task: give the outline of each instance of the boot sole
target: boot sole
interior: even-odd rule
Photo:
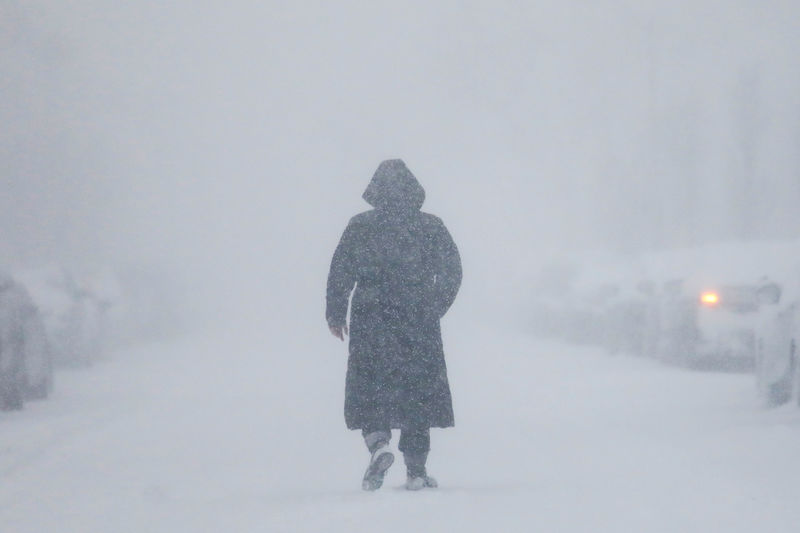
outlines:
[[[366,491],[373,491],[379,489],[382,485],[386,471],[390,468],[394,461],[394,456],[390,451],[382,454],[373,462],[369,466],[362,482],[362,489]]]

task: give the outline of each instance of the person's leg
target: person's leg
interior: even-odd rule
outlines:
[[[362,434],[365,443],[370,453],[374,453],[379,448],[388,444],[391,438],[391,431],[388,429],[363,429]]]
[[[363,490],[372,491],[379,489],[382,486],[385,474],[388,469],[394,462],[394,455],[389,448],[389,442],[391,438],[391,432],[387,429],[365,429],[361,430],[365,443],[371,454],[370,462],[366,470],[362,483]]]
[[[404,454],[404,458],[410,475],[414,474],[423,475],[425,471],[425,464],[430,447],[430,433],[429,428],[410,428],[401,430],[401,435],[399,443],[399,450]]]
[[[427,458],[430,447],[430,432],[429,428],[410,428],[401,430],[401,435],[399,447],[404,456],[404,460],[407,468],[407,481],[406,488],[413,490],[417,490],[427,487],[436,487],[437,484],[435,479],[427,475],[426,466]]]

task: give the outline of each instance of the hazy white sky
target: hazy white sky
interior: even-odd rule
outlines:
[[[230,294],[249,297],[253,280],[262,280],[263,294],[300,287],[310,295],[321,288],[329,256],[349,216],[367,207],[359,197],[376,165],[386,157],[403,157],[428,191],[427,209],[445,218],[463,251],[469,282],[487,287],[533,257],[580,245],[643,246],[687,239],[727,236],[731,200],[720,177],[744,166],[736,157],[750,141],[738,131],[755,130],[760,209],[774,218],[763,232],[772,233],[798,219],[791,213],[800,164],[797,156],[800,70],[796,57],[800,11],[794,2],[717,1],[487,2],[277,2],[143,1],[124,3],[96,0],[73,2],[2,0],[6,35],[0,56],[10,97],[0,110],[13,126],[2,136],[15,142],[1,154],[9,170],[5,174],[4,231],[15,236],[3,245],[4,255],[96,257],[114,261],[141,261],[167,265],[198,286],[210,283]],[[751,86],[756,97],[750,112],[740,94]],[[654,236],[675,221],[673,239]]]

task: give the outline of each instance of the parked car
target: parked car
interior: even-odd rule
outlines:
[[[798,336],[798,321],[800,317],[797,298],[785,297],[782,286],[770,281],[759,288],[759,299],[762,303],[763,311],[757,329],[757,345],[755,372],[758,397],[764,405],[775,406],[787,403],[794,397],[796,401],[800,401],[800,363],[797,352]]]
[[[25,356],[25,381],[24,390],[26,399],[35,400],[46,399],[53,390],[54,382],[54,374],[52,354],[51,348],[42,316],[30,297],[25,290],[26,307],[27,313],[23,322],[23,344]]]
[[[48,396],[53,386],[53,372],[51,354],[41,317],[27,290],[7,274],[0,274],[0,407],[5,410],[16,410],[22,408],[25,399],[42,399]]]
[[[648,353],[650,343],[648,324],[652,305],[653,291],[653,283],[647,280],[642,280],[635,284],[629,283],[622,285],[620,290],[612,297],[606,306],[606,314],[604,338],[603,344],[609,353],[625,353],[635,355],[644,355]]]
[[[58,364],[69,366],[88,366],[100,357],[101,349],[103,305],[94,298],[91,292],[79,286],[68,270],[58,267],[49,267],[18,273],[20,277],[29,289],[35,303],[40,310],[47,336],[50,342],[53,360]]]
[[[692,367],[707,366],[725,369],[751,369],[755,360],[755,328],[758,322],[759,303],[757,297],[757,284],[702,284],[689,280],[674,280],[665,284],[659,296],[658,311],[658,354],[660,358],[685,364]]]

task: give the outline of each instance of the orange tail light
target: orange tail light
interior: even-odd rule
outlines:
[[[710,292],[703,292],[700,299],[702,304],[709,306],[716,306],[719,302],[719,295],[715,292],[708,291]]]

